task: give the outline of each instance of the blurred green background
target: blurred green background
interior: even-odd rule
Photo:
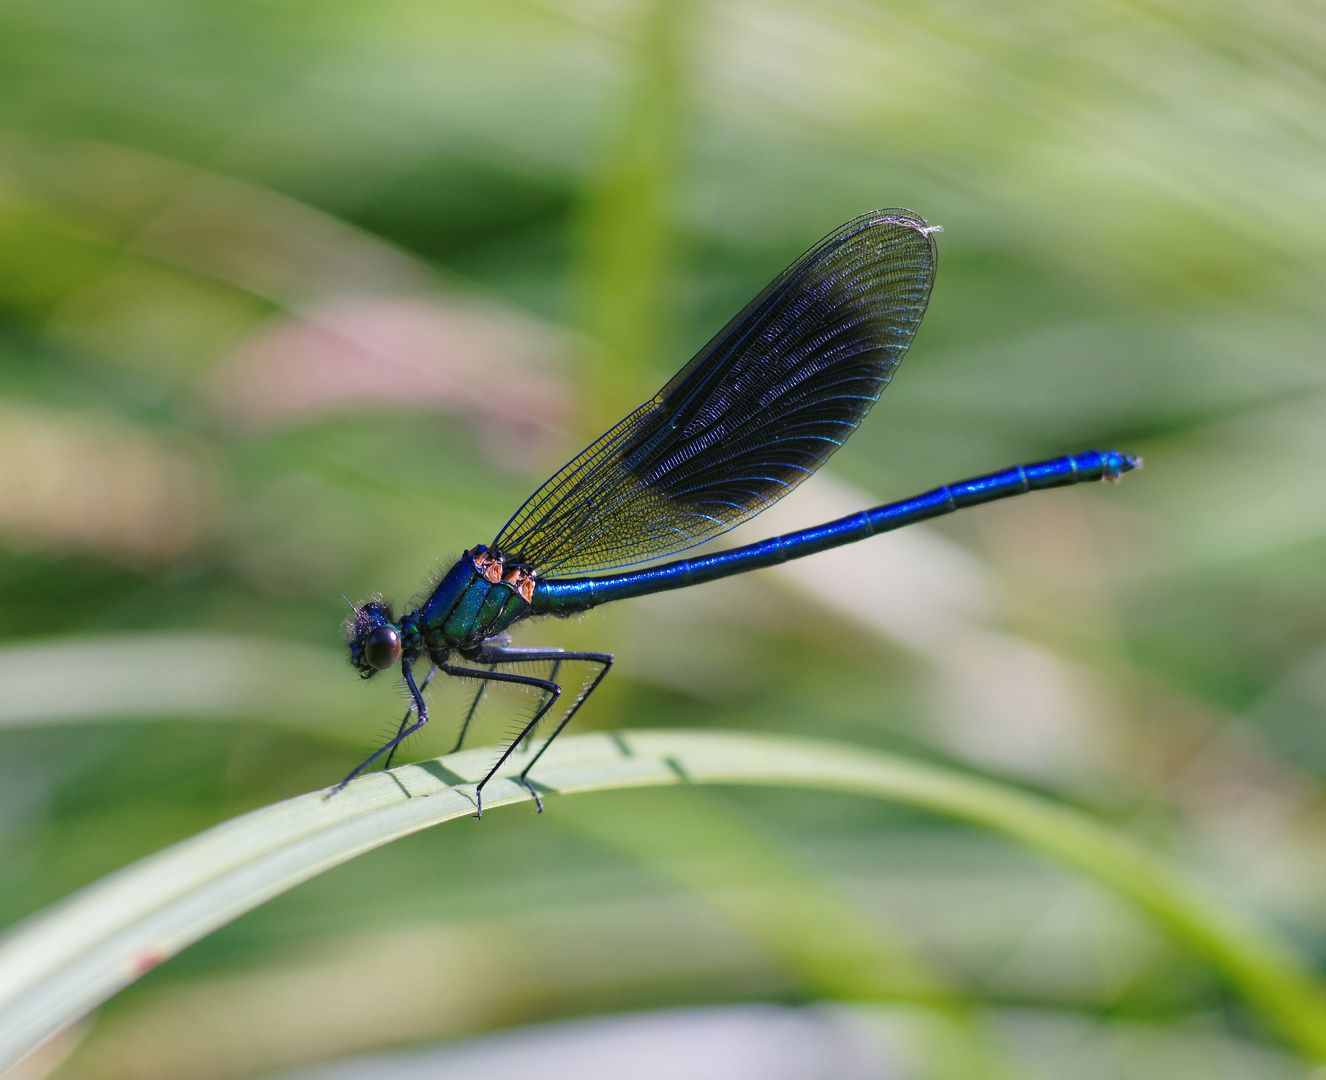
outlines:
[[[775,570],[520,630],[518,641],[614,651],[619,662],[577,728],[697,726],[806,733],[952,763],[1073,802],[1157,849],[1293,939],[1313,963],[1326,953],[1326,469],[1326,316],[1326,18],[1317,4],[834,2],[286,2],[5,0],[0,11],[0,925],[8,925],[112,870],[235,813],[338,780],[396,721],[404,702],[388,679],[362,685],[342,659],[344,604],[380,590],[401,603],[467,546],[486,541],[553,468],[664,382],[739,307],[809,244],[865,209],[904,205],[944,228],[931,312],[887,395],[823,476],[732,537],[746,542],[1022,460],[1102,446],[1145,455],[1147,469],[1121,484],[1030,496]],[[1005,843],[922,816],[819,793],[662,791],[553,799],[540,819],[515,808],[411,837],[300,886],[163,965],[29,1067],[66,1080],[224,1080],[553,1020],[665,1007],[843,1001],[886,1076],[1291,1077],[1307,1073],[1207,970],[1113,897]],[[412,758],[448,750],[466,691],[442,686]],[[497,741],[529,702],[493,693],[471,745]],[[960,1003],[935,1010],[915,989],[920,971]],[[824,589],[849,558],[853,589]]]

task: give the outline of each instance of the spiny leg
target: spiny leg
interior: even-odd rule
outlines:
[[[485,644],[477,659],[494,664],[553,661],[552,677],[549,682],[553,681],[562,664],[568,661],[582,661],[601,665],[599,672],[587,689],[582,692],[548,738],[519,775],[518,780],[535,798],[538,813],[544,810],[540,795],[528,779],[529,771],[605,677],[613,662],[613,655],[587,652],[573,652],[552,648],[513,647]],[[551,701],[525,728],[515,742],[530,738],[538,722],[551,706]],[[515,747],[514,741],[498,763],[499,767]]]
[[[427,708],[412,671],[413,661],[402,661],[401,670],[413,700],[418,719],[413,725],[406,726],[402,724],[395,736],[352,770],[343,781],[329,792],[328,797],[337,793],[383,754],[391,752],[405,739],[425,725],[428,720]],[[445,670],[445,667],[432,670]]]
[[[477,690],[460,728],[456,742],[449,753],[455,753],[460,750],[472,719],[487,688],[488,682],[481,682]],[[497,665],[493,665],[489,669],[490,673]]]
[[[579,696],[568,711],[519,775],[519,781],[534,795],[539,812],[543,811],[542,802],[528,778],[529,772],[571,720],[580,708],[605,677],[610,669],[613,661],[612,654],[582,653],[566,653],[565,658],[601,664],[599,673],[590,684]]]
[[[382,766],[383,770],[390,769],[391,763],[403,737],[402,733],[404,732],[411,716],[415,710],[415,706],[412,701],[399,725],[390,750]],[[434,665],[418,688],[421,695],[437,673],[438,668]]]
[[[482,817],[482,790],[528,732],[535,727],[560,696],[561,688],[558,684],[534,677],[495,671],[456,667],[448,664],[442,666],[442,670],[449,675],[530,686],[542,691],[548,696],[526,726],[504,750],[497,761],[476,787],[476,817]],[[535,793],[536,803],[541,801]],[[530,658],[520,657],[522,661]]]
[[[548,677],[548,681],[556,683],[562,662],[562,658],[559,657],[552,665]],[[525,734],[521,748],[522,752],[528,752],[533,735],[532,729]],[[530,789],[539,804],[539,811],[542,812],[542,805],[536,792]]]

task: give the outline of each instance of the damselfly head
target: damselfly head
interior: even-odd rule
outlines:
[[[358,607],[346,624],[350,661],[363,678],[368,678],[380,671],[393,667],[400,659],[402,648],[400,628],[395,622],[390,604],[375,598]]]

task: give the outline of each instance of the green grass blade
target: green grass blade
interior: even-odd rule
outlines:
[[[472,787],[494,757],[489,747],[370,775],[330,800],[317,791],[242,815],[115,873],[23,923],[0,942],[0,1070],[168,957],[278,893],[364,852],[439,822],[473,814]],[[1290,1044],[1316,1059],[1326,1060],[1326,991],[1285,945],[1131,842],[1076,811],[994,782],[880,753],[810,740],[713,732],[659,731],[580,735],[559,740],[535,772],[541,788],[562,793],[683,783],[773,784],[852,792],[899,802],[1002,834],[1100,880],[1144,909],[1175,938],[1211,963]],[[501,779],[486,790],[487,807],[528,800],[530,796],[511,779]],[[514,773],[525,759],[517,753],[509,765]]]

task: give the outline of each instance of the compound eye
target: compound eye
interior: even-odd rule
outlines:
[[[399,659],[401,652],[401,643],[399,633],[392,627],[383,625],[377,627],[369,634],[364,643],[363,650],[364,658],[369,665],[378,670],[384,670],[393,666]]]

